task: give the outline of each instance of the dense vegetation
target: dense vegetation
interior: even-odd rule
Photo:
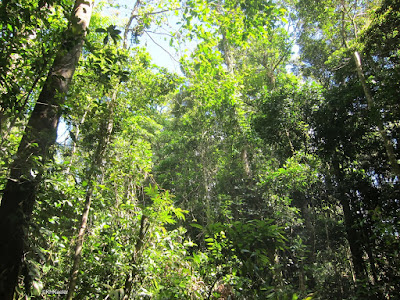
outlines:
[[[245,0],[128,1],[56,0],[0,0],[0,186],[1,190],[0,223],[0,299],[289,299],[400,299],[400,168],[399,163],[400,151],[400,0],[305,0],[281,1]],[[188,47],[193,50],[179,57],[180,75],[154,63],[142,42],[144,35],[154,40],[156,32],[165,34],[171,52]]]

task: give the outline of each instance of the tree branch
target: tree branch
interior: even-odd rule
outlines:
[[[154,43],[167,53],[173,60],[179,63],[179,61],[175,59],[173,55],[167,50],[153,39],[150,34],[146,31],[144,31],[152,41]]]

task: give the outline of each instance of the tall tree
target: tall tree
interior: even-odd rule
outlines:
[[[0,180],[1,190],[5,185],[9,166],[17,149],[30,113],[48,73],[62,39],[62,34],[66,29],[68,22],[63,16],[65,12],[70,13],[73,4],[71,0],[53,1],[44,1],[36,0],[20,2],[20,1],[9,0],[0,2],[0,25],[1,29],[0,44],[0,145],[1,152],[0,157]]]
[[[345,84],[345,78],[335,78],[334,73],[350,63],[354,66],[354,70],[360,84],[369,109],[374,116],[371,120],[376,126],[383,143],[384,148],[388,158],[388,162],[394,175],[400,177],[400,166],[396,157],[396,151],[393,142],[388,135],[381,111],[382,107],[379,106],[379,102],[374,97],[362,58],[362,44],[360,44],[360,33],[367,28],[371,21],[373,14],[367,12],[377,8],[379,1],[360,1],[360,3],[351,1],[333,1],[321,2],[302,0],[297,3],[297,9],[301,27],[298,41],[301,46],[304,59],[311,63],[311,70],[316,74],[323,74],[329,84]],[[328,79],[331,74],[334,79]]]
[[[37,188],[43,172],[43,167],[50,157],[50,148],[55,143],[57,126],[61,113],[61,107],[64,102],[77,64],[81,53],[85,37],[90,20],[94,3],[93,1],[77,0],[73,9],[71,20],[63,42],[57,54],[27,125],[14,160],[10,168],[9,178],[5,187],[0,208],[1,227],[3,232],[0,238],[0,298],[5,299],[12,299],[17,282],[23,255],[26,235],[29,230],[29,223],[35,202]]]

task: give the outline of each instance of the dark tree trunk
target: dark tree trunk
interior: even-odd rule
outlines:
[[[364,256],[362,232],[359,228],[354,209],[352,205],[353,196],[350,191],[349,186],[352,186],[352,183],[346,181],[346,177],[339,164],[340,158],[336,157],[333,161],[333,172],[336,178],[336,184],[330,186],[335,189],[336,189],[337,197],[343,210],[344,222],[346,234],[350,249],[351,255],[351,260],[353,265],[356,284],[357,294],[365,299],[369,299],[369,295],[365,287],[369,284],[365,262],[363,256]]]
[[[357,281],[362,281],[367,279],[365,264],[363,257],[364,253],[362,249],[362,245],[360,239],[361,238],[359,230],[356,229],[356,221],[354,217],[350,207],[349,200],[346,196],[343,196],[341,200],[341,204],[343,208],[344,217],[345,221],[345,226],[347,237],[349,244],[352,257],[352,260]]]
[[[14,291],[18,281],[18,277],[23,257],[24,244],[27,236],[28,227],[35,201],[36,191],[41,178],[43,165],[48,159],[51,146],[55,143],[57,127],[61,112],[60,107],[64,101],[78,61],[82,50],[84,37],[90,18],[93,4],[93,0],[76,0],[70,28],[66,34],[66,38],[54,61],[45,83],[26,128],[14,161],[10,169],[10,174],[3,195],[0,208],[0,227],[1,231],[0,238],[0,299],[6,300],[13,299]]]

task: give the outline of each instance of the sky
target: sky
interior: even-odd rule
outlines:
[[[187,48],[186,46],[181,48],[178,52],[172,47],[170,45],[170,32],[176,31],[180,27],[176,23],[179,19],[170,12],[167,16],[168,20],[168,23],[166,22],[160,26],[153,26],[139,38],[140,46],[145,47],[151,56],[154,64],[168,69],[169,71],[181,74],[178,59],[187,51],[183,48]],[[119,7],[110,7],[104,10],[105,14],[115,18],[118,23],[122,24],[126,23],[136,0],[108,0],[107,2],[113,5],[119,4]],[[152,1],[156,3],[160,1]]]

